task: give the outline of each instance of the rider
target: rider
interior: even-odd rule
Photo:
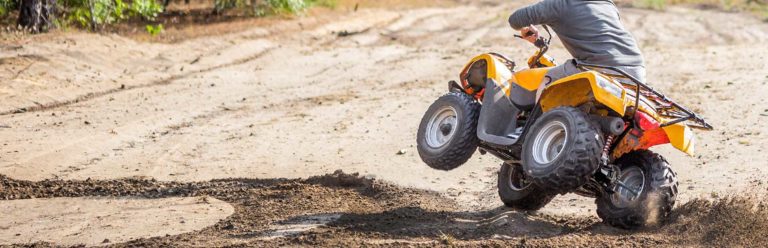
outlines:
[[[550,70],[547,75],[544,84],[580,72],[575,63],[585,63],[606,66],[618,67],[642,82],[645,82],[645,69],[642,55],[635,39],[622,25],[618,9],[611,0],[544,0],[517,10],[509,18],[509,22],[512,28],[520,30],[522,37],[533,44],[539,37],[539,30],[532,25],[548,25],[554,30],[565,47],[574,58]]]

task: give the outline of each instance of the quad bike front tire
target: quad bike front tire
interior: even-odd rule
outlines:
[[[634,229],[661,224],[667,219],[675,203],[678,190],[678,183],[676,175],[672,170],[668,163],[662,156],[647,150],[641,150],[628,153],[615,161],[621,171],[619,179],[622,183],[633,189],[634,193],[622,186],[617,185],[614,189],[615,193],[604,193],[596,199],[598,216],[606,223],[612,226],[625,229]]]
[[[417,149],[422,160],[432,168],[446,171],[455,169],[468,161],[477,149],[479,142],[477,135],[477,124],[481,106],[470,96],[463,93],[451,92],[437,99],[429,108],[422,119],[417,134]]]
[[[526,136],[523,147],[522,160],[524,170],[535,184],[542,188],[555,193],[565,193],[573,191],[588,182],[599,168],[599,163],[603,142],[597,125],[590,121],[586,113],[572,107],[559,107],[543,114],[530,129]]]
[[[498,175],[498,192],[502,202],[508,207],[525,211],[533,211],[541,209],[551,201],[556,196],[542,189],[528,180],[520,164],[513,164],[503,163]]]

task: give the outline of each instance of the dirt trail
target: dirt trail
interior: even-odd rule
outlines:
[[[521,63],[534,49],[513,37],[504,21],[509,12],[522,3],[485,1],[460,7],[401,10],[362,9],[354,12],[299,18],[228,35],[195,39],[176,44],[140,44],[118,36],[75,33],[39,37],[4,45],[0,51],[0,80],[0,124],[0,174],[20,180],[75,180],[143,177],[172,182],[195,182],[228,178],[306,178],[342,169],[407,187],[436,191],[451,199],[423,198],[424,204],[459,203],[457,208],[438,208],[447,211],[486,211],[486,218],[499,214],[521,219],[508,225],[509,233],[487,233],[459,228],[461,239],[490,239],[495,235],[551,237],[555,240],[573,238],[589,245],[589,237],[556,231],[574,222],[581,227],[596,220],[592,200],[568,195],[559,197],[539,214],[564,221],[550,224],[521,221],[532,216],[500,210],[494,187],[499,161],[489,156],[476,156],[466,165],[452,172],[437,172],[423,165],[415,152],[415,134],[419,119],[429,104],[446,90],[445,82],[455,78],[460,66],[476,53],[500,51]],[[623,21],[639,40],[645,53],[651,85],[700,112],[718,129],[714,132],[698,133],[698,156],[688,158],[668,147],[656,149],[669,159],[681,178],[681,203],[697,197],[721,196],[747,189],[764,188],[768,164],[763,155],[768,146],[768,104],[763,96],[768,90],[768,24],[744,15],[672,7],[667,13],[623,8]],[[280,213],[257,212],[269,217],[258,223],[287,219],[299,215],[355,212],[342,207]],[[362,238],[388,242],[420,242],[440,237],[434,233],[416,237],[402,234],[350,237],[352,241]],[[650,240],[652,245],[653,237],[623,233],[610,239]],[[299,242],[318,236],[301,234],[296,238],[282,238],[274,242]],[[322,202],[358,196],[342,190],[346,194],[321,197]],[[561,46],[555,45],[551,54],[561,60],[568,58]],[[247,243],[260,239],[244,231],[237,239]],[[428,221],[441,221],[442,215],[426,215]],[[366,210],[368,214],[393,208],[383,207]]]

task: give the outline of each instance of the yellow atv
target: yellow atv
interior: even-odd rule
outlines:
[[[574,193],[596,199],[598,215],[608,224],[629,229],[652,225],[665,220],[674,205],[678,189],[676,175],[662,156],[650,151],[650,147],[667,143],[689,155],[694,154],[694,137],[690,129],[713,130],[711,126],[696,114],[680,105],[618,68],[578,63],[582,72],[551,82],[546,82],[547,72],[556,64],[546,55],[551,39],[551,32],[548,39],[541,38],[535,43],[539,49],[528,61],[528,69],[516,70],[514,62],[503,55],[492,53],[483,54],[472,59],[460,73],[460,83],[449,81],[449,93],[436,100],[424,115],[417,134],[418,152],[423,161],[434,169],[451,170],[463,164],[479,149],[481,154],[491,154],[503,160],[498,177],[498,192],[505,205],[522,210],[536,210],[542,208],[557,194]]]

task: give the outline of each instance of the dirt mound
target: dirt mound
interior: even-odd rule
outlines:
[[[341,170],[338,170],[333,173],[320,176],[311,177],[305,181],[307,182],[327,186],[355,187],[369,187],[374,184],[375,180],[371,178],[362,177],[357,173],[349,174],[345,173]]]
[[[665,227],[665,231],[688,242],[710,246],[722,247],[727,246],[761,246],[768,245],[768,202],[756,196],[732,196],[721,199],[713,200],[695,199],[677,208],[673,214],[671,224]]]

